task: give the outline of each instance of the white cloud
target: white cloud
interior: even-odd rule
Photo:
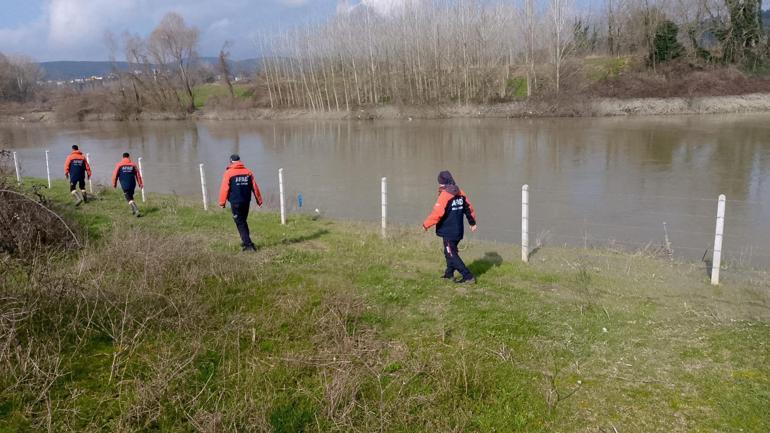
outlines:
[[[80,60],[102,60],[108,58],[104,35],[107,30],[118,36],[125,31],[147,35],[166,13],[173,11],[183,16],[188,23],[201,29],[201,55],[210,55],[217,52],[225,39],[235,42],[233,55],[237,57],[248,57],[258,55],[249,37],[259,28],[275,28],[290,22],[333,12],[335,0],[43,0],[42,14],[33,21],[21,23],[15,28],[0,28],[0,52],[27,53],[41,60],[75,59]]]
[[[208,28],[208,31],[215,32],[219,32],[225,30],[231,25],[231,21],[227,18],[223,18],[223,19],[218,20],[210,24]]]
[[[135,0],[50,0],[47,9],[47,15],[49,28],[48,41],[53,47],[62,48],[71,48],[91,43],[96,40],[101,41],[106,30],[114,30],[116,26],[126,25],[134,15],[139,2]]]
[[[412,0],[361,0],[361,3],[370,7],[379,13],[387,15],[399,10],[403,10],[404,6],[410,3],[417,3]]]

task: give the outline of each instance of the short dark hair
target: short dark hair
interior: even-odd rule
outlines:
[[[128,158],[130,156],[128,152],[124,152],[122,156],[124,158]]]
[[[79,150],[79,149],[78,145],[72,145],[72,150]]]

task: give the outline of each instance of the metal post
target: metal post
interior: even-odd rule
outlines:
[[[88,181],[89,187],[89,191],[92,195],[93,193],[93,189],[92,176],[89,176]],[[91,166],[90,153],[87,153],[86,156],[86,160],[89,165],[90,166]],[[92,173],[93,171],[93,167],[91,167]]]
[[[52,186],[51,181],[50,169],[49,158],[49,152],[47,149],[45,152],[46,166],[48,186],[50,190]]]
[[[283,168],[279,168],[279,183],[280,205],[280,211],[281,225],[286,225],[285,197],[284,190],[283,172]]]
[[[141,188],[141,194],[142,202],[145,203],[146,201],[145,191],[144,184],[144,175],[142,165],[142,157],[138,157],[138,164],[139,174],[142,179],[143,186]]]
[[[713,258],[711,276],[711,281],[712,285],[719,285],[720,271],[721,265],[724,224],[726,201],[726,195],[720,195],[718,205],[718,210],[716,222],[716,229],[713,254]]]
[[[204,163],[199,164],[201,186],[202,192],[203,206],[205,211],[208,211],[208,197],[206,183],[205,173],[204,168]]]
[[[14,150],[13,155],[14,163],[17,181],[18,185],[22,183],[21,173],[20,172],[20,168],[17,156],[17,154]]]
[[[388,203],[387,182],[387,178],[383,177],[381,180],[381,234],[383,238],[387,238],[387,211]]]
[[[522,190],[522,226],[521,245],[522,261],[527,264],[529,260],[529,192],[528,185],[523,185]]]

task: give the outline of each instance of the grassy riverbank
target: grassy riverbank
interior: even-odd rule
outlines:
[[[571,99],[560,101],[547,100],[527,102],[526,101],[483,105],[466,105],[448,104],[432,106],[406,106],[387,105],[361,108],[349,111],[314,111],[303,109],[240,108],[234,109],[222,107],[214,108],[204,107],[192,114],[172,112],[157,112],[149,111],[131,116],[131,120],[145,121],[192,120],[291,120],[390,120],[476,118],[519,118],[594,117],[717,114],[770,112],[770,93],[755,93],[729,96],[670,97],[652,98],[607,98]],[[53,110],[27,111],[21,109],[14,112],[0,113],[0,123],[54,123],[62,121]],[[121,121],[126,119],[114,113],[93,112],[82,116],[82,118],[66,117],[64,121]]]
[[[325,431],[728,432],[767,432],[770,428],[770,284],[765,274],[731,278],[720,288],[711,287],[701,266],[669,263],[642,255],[548,247],[536,253],[530,266],[519,263],[515,246],[468,240],[463,255],[480,278],[476,287],[458,287],[439,279],[442,257],[434,236],[403,229],[384,242],[372,226],[291,216],[284,228],[273,213],[255,213],[250,221],[259,252],[240,253],[231,217],[224,210],[205,212],[171,197],[151,196],[143,218],[132,218],[120,195],[109,190],[81,208],[71,208],[63,183],[50,192],[89,236],[85,250],[3,272],[0,371],[0,431]]]

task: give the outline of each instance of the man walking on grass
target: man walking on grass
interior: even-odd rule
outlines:
[[[122,160],[116,164],[113,174],[112,180],[113,188],[116,188],[119,179],[125,197],[130,207],[132,214],[137,217],[141,216],[137,205],[134,200],[134,194],[137,185],[143,189],[143,182],[138,167],[131,160],[128,152],[122,154]]]
[[[423,228],[426,232],[432,226],[436,225],[436,235],[443,238],[443,248],[447,266],[442,278],[453,279],[455,271],[460,272],[462,279],[455,281],[459,284],[476,283],[475,278],[459,256],[458,249],[459,242],[464,238],[464,217],[468,219],[472,231],[476,231],[477,227],[475,212],[465,193],[458,187],[449,171],[441,171],[438,176],[439,189],[438,194],[438,199],[431,213],[423,224]]]
[[[85,186],[85,182],[86,178],[90,179],[92,174],[90,166],[87,160],[77,145],[72,145],[72,151],[65,161],[64,168],[65,178],[69,179],[71,193],[75,199],[75,206],[87,201]]]
[[[234,220],[242,241],[242,247],[243,251],[256,251],[255,247],[251,239],[247,220],[252,194],[255,198],[257,203],[261,208],[263,202],[260,190],[252,172],[243,165],[238,154],[233,154],[230,158],[230,164],[225,171],[220,188],[219,206],[224,209],[228,200],[230,203],[231,209]]]

